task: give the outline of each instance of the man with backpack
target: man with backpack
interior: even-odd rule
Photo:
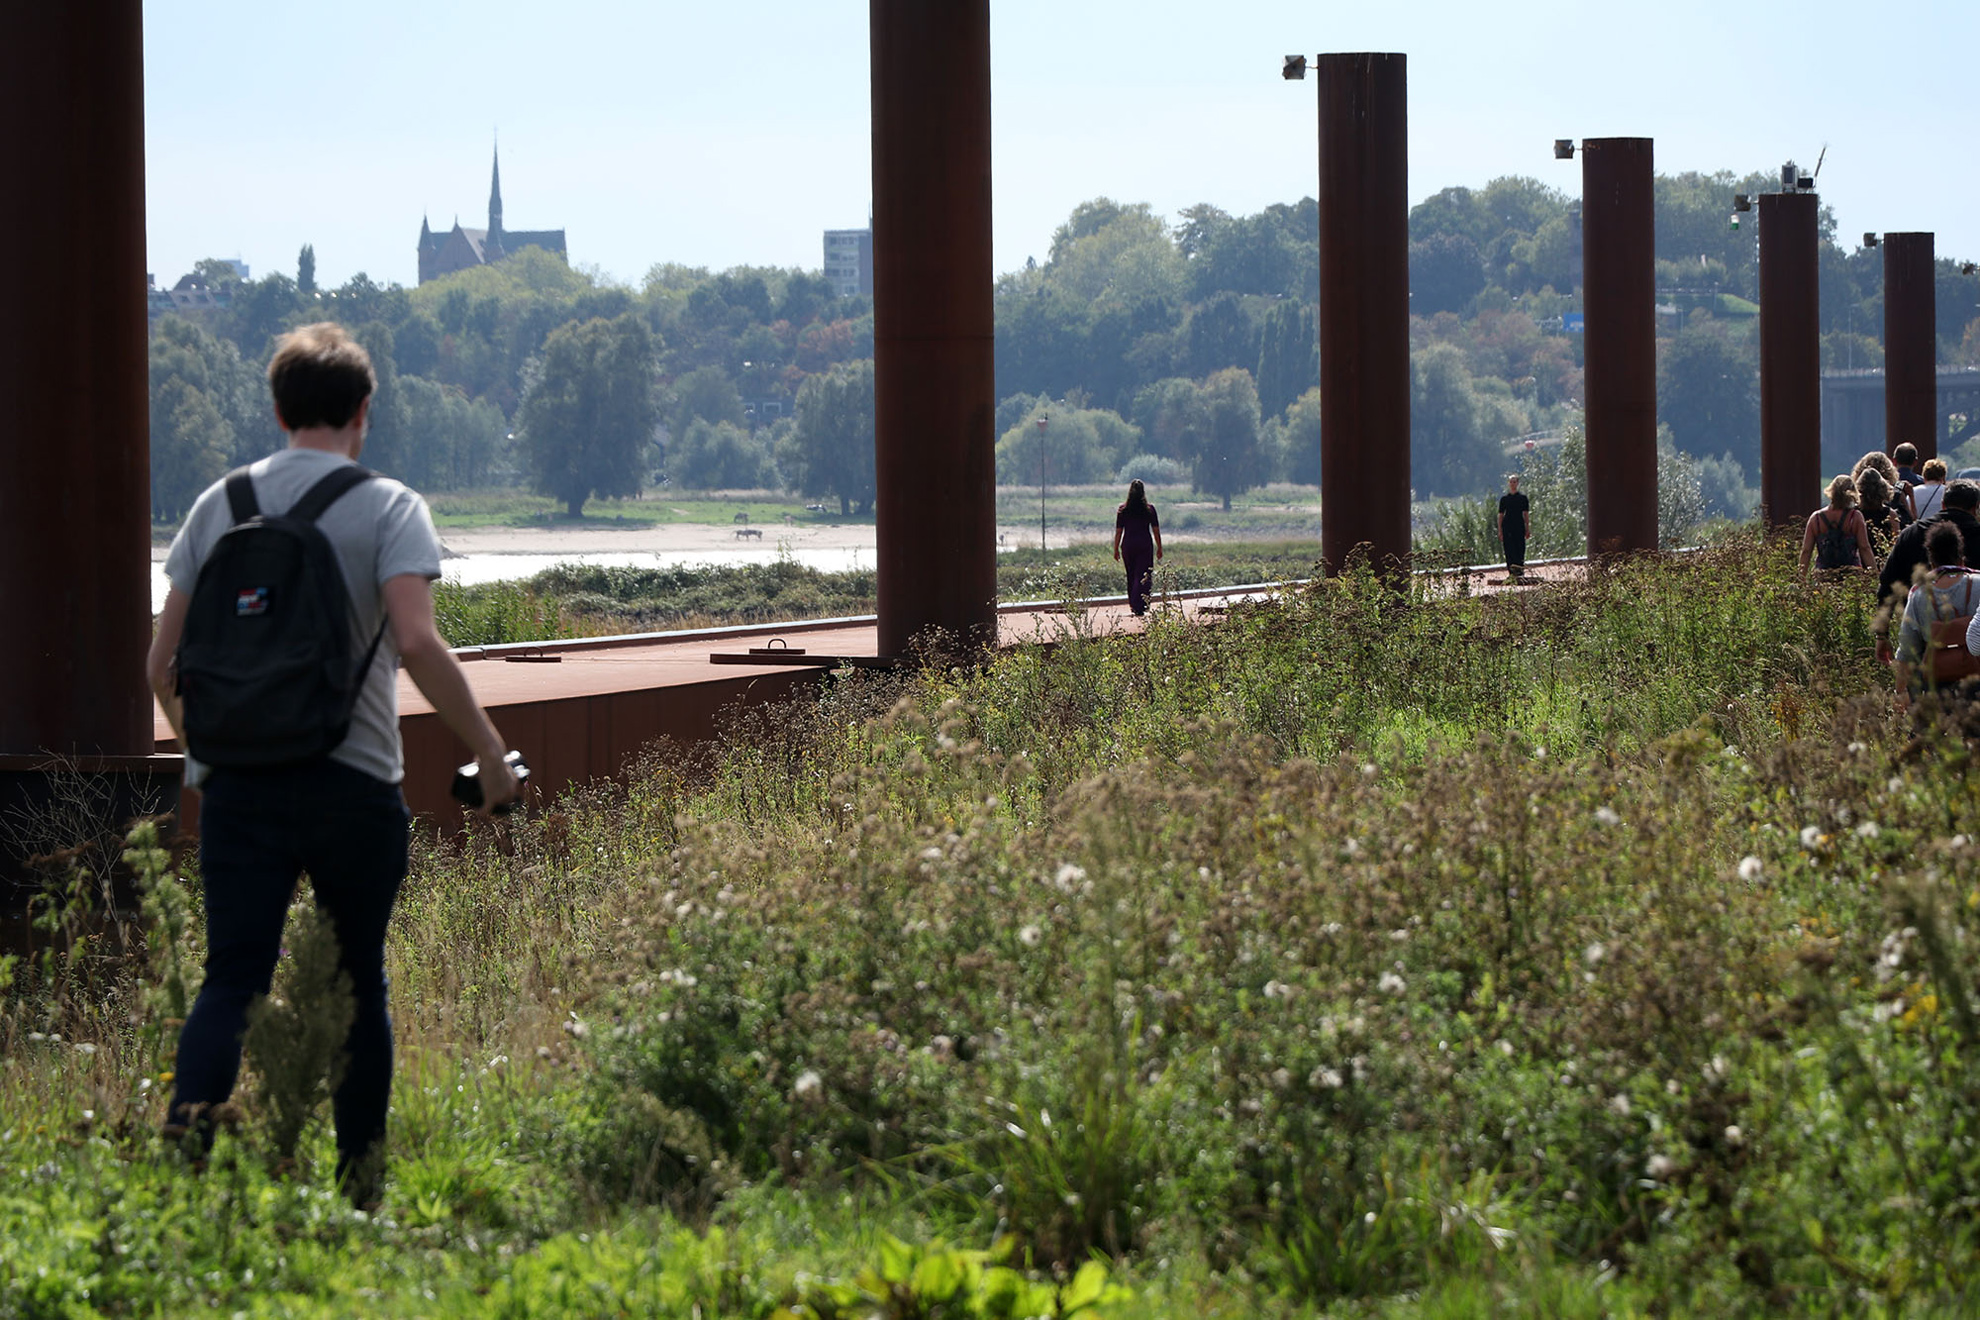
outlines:
[[[408,863],[409,816],[402,797],[396,671],[401,663],[447,725],[472,751],[480,767],[484,815],[520,793],[497,732],[435,627],[430,583],[440,576],[440,545],[423,499],[399,483],[357,467],[376,380],[366,351],[339,327],[324,322],[285,335],[267,369],[275,410],[290,445],[211,486],[196,503],[172,545],[166,568],[171,584],[147,663],[150,681],[187,754],[187,785],[201,790],[200,853],[207,938],[205,980],[183,1028],[165,1134],[202,1151],[237,1078],[247,1008],[270,987],[286,914],[301,873],[308,872],[318,908],[330,921],[356,1006],[334,1099],[338,1184],[361,1206],[378,1198],[393,1059],[384,967],[384,932]]]

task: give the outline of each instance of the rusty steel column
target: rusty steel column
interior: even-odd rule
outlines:
[[[1931,232],[1884,234],[1885,435],[1886,453],[1907,441],[1917,447],[1919,462],[1938,456],[1938,426],[1936,361],[1935,237]]]
[[[153,750],[152,700],[142,670],[150,636],[148,415],[142,27],[142,0],[103,0],[89,4],[0,5],[0,172],[9,196],[0,209],[0,249],[14,257],[0,286],[0,568],[0,591],[13,631],[0,652],[0,755],[132,756]]]
[[[1583,141],[1585,395],[1588,555],[1654,550],[1658,546],[1657,497],[1653,141],[1646,138],[1608,138]]]
[[[1410,551],[1410,403],[1406,56],[1395,53],[1344,53],[1319,56],[1313,67],[1319,83],[1319,336],[1322,442],[1321,549],[1327,572],[1338,573],[1358,546],[1384,571],[1407,567]]]
[[[996,636],[993,304],[989,0],[870,0],[879,648],[883,654],[902,655],[916,637],[935,629],[972,645],[990,644]]]
[[[1761,474],[1762,510],[1764,526],[1801,528],[1808,513],[1821,503],[1821,411],[1819,330],[1818,199],[1812,192],[1765,194],[1758,199],[1759,235]]]

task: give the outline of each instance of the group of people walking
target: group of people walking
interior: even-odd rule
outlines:
[[[1948,480],[1947,464],[1934,458],[1919,465],[1915,446],[1902,443],[1888,456],[1878,450],[1864,455],[1849,474],[1836,476],[1829,484],[1827,504],[1809,516],[1803,531],[1798,570],[1805,576],[1812,564],[1817,571],[1877,571],[1879,583],[1875,632],[1880,660],[1894,666],[1901,690],[1909,697],[1980,674],[1980,622],[1976,622],[1980,585],[1968,567],[1980,564],[1980,483]],[[1891,643],[1892,623],[1897,622],[1897,643]]]

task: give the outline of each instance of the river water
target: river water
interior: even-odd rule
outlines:
[[[803,549],[755,545],[729,550],[569,553],[491,553],[466,555],[443,561],[443,581],[471,585],[525,579],[557,564],[574,563],[611,567],[664,568],[692,565],[735,566],[775,563],[782,555],[800,564],[828,572],[874,567],[874,554],[871,548]],[[161,609],[169,585],[162,562],[151,563],[151,592],[153,613]]]

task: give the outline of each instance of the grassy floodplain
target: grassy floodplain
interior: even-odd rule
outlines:
[[[822,571],[785,558],[763,565],[644,568],[561,564],[525,580],[477,585],[435,584],[436,618],[450,645],[461,646],[549,640],[566,637],[774,622],[871,614],[878,604],[875,570]],[[1155,594],[1224,585],[1295,580],[1312,575],[1318,546],[1312,541],[1219,541],[1169,544],[1171,553],[1156,570]],[[997,556],[998,597],[1003,601],[1064,601],[1124,593],[1123,571],[1105,542],[1085,542],[1062,548],[1013,550]]]
[[[1161,619],[1137,639],[1065,638],[967,670],[844,679],[815,702],[747,715],[703,758],[656,751],[625,786],[576,795],[520,825],[506,854],[488,834],[419,855],[389,952],[401,1049],[387,1202],[365,1217],[336,1199],[293,986],[319,960],[301,926],[251,1058],[243,1123],[197,1175],[153,1137],[174,1016],[198,964],[184,876],[153,881],[150,949],[129,927],[53,951],[13,966],[0,1052],[0,1313],[33,1314],[953,1316],[1973,1314],[1980,1168],[1980,963],[1970,931],[1980,892],[1973,729],[1898,720],[1870,653],[1865,589],[1795,584],[1790,549],[1737,539],[1695,560],[1625,564],[1580,585],[1499,598],[1403,599],[1350,577],[1196,628]]]

